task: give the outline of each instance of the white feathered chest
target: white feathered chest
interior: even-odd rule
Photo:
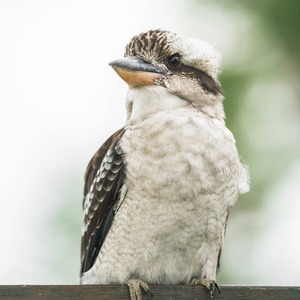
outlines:
[[[246,173],[239,160],[233,136],[221,121],[209,118],[200,112],[186,108],[178,108],[171,111],[162,111],[128,127],[119,143],[124,153],[124,161],[126,168],[126,175],[116,215],[94,266],[84,277],[87,283],[123,283],[130,277],[139,278],[149,283],[163,283],[168,284],[187,283],[194,277],[202,277],[215,278],[217,259],[223,243],[225,225],[229,209],[236,201],[241,183],[246,180]]]

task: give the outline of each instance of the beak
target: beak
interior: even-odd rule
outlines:
[[[122,79],[128,84],[131,89],[138,86],[149,85],[154,85],[156,79],[166,72],[164,72],[153,65],[144,61],[136,56],[128,57],[112,61],[109,65],[113,67],[113,68]]]

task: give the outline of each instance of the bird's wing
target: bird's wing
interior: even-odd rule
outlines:
[[[118,143],[126,130],[122,128],[109,137],[95,154],[89,163],[85,175],[85,181],[83,207],[84,212],[83,229],[81,244],[81,273],[88,271],[93,265],[111,225],[114,217],[114,205],[118,199],[120,189],[123,183],[125,176],[125,168],[122,155],[122,150]]]

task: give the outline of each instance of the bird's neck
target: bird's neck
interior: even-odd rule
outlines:
[[[177,109],[181,107],[190,107],[200,111],[205,115],[210,118],[214,118],[218,119],[222,122],[224,122],[225,116],[222,101],[222,99],[214,99],[214,101],[204,101],[203,105],[199,106],[187,101],[180,97],[176,95],[169,92],[166,88],[159,86],[142,86],[128,90],[126,101],[127,118],[127,122],[134,123],[141,121],[158,112],[167,110],[171,111]],[[204,105],[205,102],[209,102],[209,105]]]
[[[127,90],[128,91],[126,100],[127,120],[132,123],[135,123],[148,117],[160,111],[171,110],[176,109],[180,107],[187,106],[187,101],[169,92],[165,88],[158,86],[142,86]]]
[[[218,119],[220,121],[224,124],[225,124],[225,116],[223,104],[222,100],[223,100],[223,96],[220,95],[216,97],[221,97],[222,99],[218,99],[215,101],[213,101],[207,105],[200,106],[196,106],[196,108],[202,112],[207,116],[210,118]]]

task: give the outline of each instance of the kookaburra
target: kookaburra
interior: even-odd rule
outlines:
[[[127,284],[131,299],[142,299],[141,288],[151,293],[148,284],[202,284],[210,290],[211,296],[219,289],[216,278],[228,215],[239,194],[247,192],[249,188],[247,168],[241,164],[233,135],[225,126],[222,91],[217,77],[220,70],[220,54],[207,42],[180,36],[172,32],[160,30],[151,30],[133,37],[126,47],[125,57],[109,63],[117,73],[129,86],[126,102],[127,119],[124,127],[109,137],[89,162],[85,175],[84,199],[83,203],[84,215],[81,252],[81,284]]]

